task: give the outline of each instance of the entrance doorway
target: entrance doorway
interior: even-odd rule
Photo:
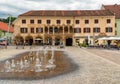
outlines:
[[[50,45],[52,45],[52,38],[48,38],[47,40],[47,44]]]
[[[66,41],[66,46],[72,46],[72,38],[67,38]]]
[[[36,40],[35,41],[37,45],[42,45],[43,43],[43,42],[42,38],[36,38]]]
[[[55,45],[60,45],[60,40],[61,39],[57,38],[55,40]]]
[[[26,42],[28,45],[32,45],[33,43],[33,37],[31,36],[26,36]]]
[[[85,38],[85,42],[87,46],[88,44],[88,38]]]
[[[29,45],[32,45],[33,43],[33,39],[29,39]]]

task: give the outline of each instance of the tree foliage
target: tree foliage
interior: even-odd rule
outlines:
[[[0,29],[0,39],[2,35],[2,31]]]
[[[8,18],[0,18],[0,21],[7,23],[9,23],[9,21],[10,17],[6,17]],[[11,19],[11,23],[17,18],[12,16]]]

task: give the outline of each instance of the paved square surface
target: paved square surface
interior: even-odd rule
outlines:
[[[62,75],[55,77],[53,77],[49,79],[31,80],[0,80],[0,84],[120,84],[120,51],[115,50],[91,49],[75,47],[67,47],[64,49],[62,49],[68,56],[73,62],[77,64],[78,67],[77,70],[74,71],[70,73]],[[8,49],[0,49],[0,60],[4,60],[14,56],[17,54],[30,50],[29,47],[25,48],[24,50],[22,49],[15,49],[15,47],[8,47]],[[36,47],[32,50],[35,50],[39,48],[40,47]]]

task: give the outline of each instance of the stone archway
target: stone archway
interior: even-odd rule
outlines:
[[[45,39],[45,44],[50,45],[52,45],[53,40],[52,37],[48,36],[46,36]]]
[[[70,33],[73,33],[73,27],[71,25],[69,31],[70,29]]]
[[[53,33],[53,29],[52,25],[49,29],[49,33],[52,34]]]
[[[58,33],[59,32],[59,28],[57,27],[55,27],[54,30],[55,33]]]
[[[63,27],[60,27],[59,29],[59,33],[63,33]]]
[[[68,33],[68,26],[65,26],[64,31],[66,33]]]
[[[55,39],[55,45],[60,45],[62,40],[62,37],[58,36],[56,36]]]
[[[33,43],[33,37],[30,35],[26,36],[25,39],[26,43],[28,43],[28,45],[32,45]]]
[[[24,38],[20,35],[18,35],[14,37],[14,44],[17,44],[17,42],[20,42],[22,45],[24,41]]]
[[[38,35],[39,36],[36,36],[35,40],[35,44],[39,45],[43,45],[43,38],[42,37]]]
[[[45,27],[45,33],[48,33],[49,30],[48,27]]]

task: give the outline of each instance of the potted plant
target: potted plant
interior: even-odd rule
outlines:
[[[118,44],[117,47],[118,45],[118,50],[120,50],[120,43],[118,43]]]
[[[82,45],[82,47],[87,47],[87,45],[85,41],[84,41]]]

